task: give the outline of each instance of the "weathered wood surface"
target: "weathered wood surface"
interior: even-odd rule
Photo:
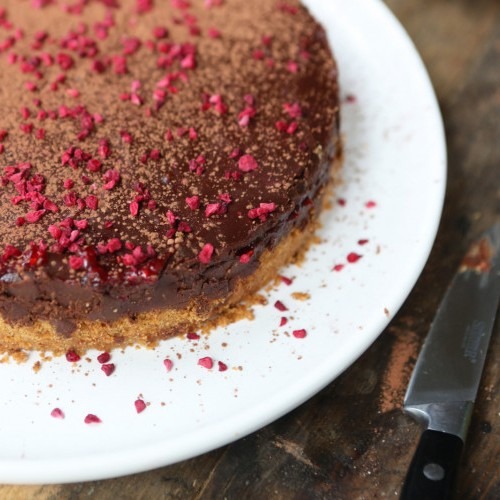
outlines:
[[[416,287],[395,319],[365,355],[332,384],[311,400],[293,412],[245,439],[197,458],[158,470],[112,480],[66,485],[29,486],[0,486],[0,498],[74,499],[93,498],[105,499],[296,498],[372,499],[377,498],[396,498],[419,435],[419,427],[401,412],[401,405],[406,383],[417,352],[446,287],[469,243],[500,216],[500,3],[494,0],[386,0],[411,35],[429,70],[443,111],[449,150],[449,182],[443,219],[432,255]],[[499,377],[498,362],[500,350],[498,321],[459,474],[456,499],[500,499],[500,466]]]

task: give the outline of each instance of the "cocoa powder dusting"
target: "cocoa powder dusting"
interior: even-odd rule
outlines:
[[[402,407],[404,397],[413,367],[413,363],[417,357],[419,346],[419,338],[417,334],[409,328],[395,327],[390,327],[389,332],[393,338],[392,348],[386,368],[382,376],[382,380],[381,384],[382,390],[380,398],[379,409],[383,414]]]

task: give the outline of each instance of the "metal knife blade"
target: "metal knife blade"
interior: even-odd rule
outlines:
[[[489,343],[498,308],[500,293],[500,223],[496,223],[469,250],[442,301],[419,356],[411,378],[404,402],[404,410],[426,425],[427,430],[423,434],[409,470],[402,494],[403,499],[419,499],[448,498],[453,483],[454,473],[466,435],[478,389]]]

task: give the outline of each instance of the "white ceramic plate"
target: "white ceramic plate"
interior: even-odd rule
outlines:
[[[334,207],[323,217],[322,242],[311,250],[303,267],[288,267],[283,274],[294,279],[292,286],[282,284],[268,294],[269,306],[256,306],[254,322],[242,321],[198,341],[181,338],[162,343],[156,350],[132,349],[111,354],[117,370],[108,378],[101,370],[94,353],[74,365],[61,358],[43,362],[39,373],[33,372],[34,356],[25,364],[0,364],[0,483],[33,483],[70,482],[111,477],[155,468],[195,456],[239,438],[263,426],[302,403],[338,376],[375,340],[405,300],[425,264],[435,236],[441,212],[446,178],[446,156],[442,124],[434,94],[424,67],[406,33],[379,0],[307,0],[307,4],[327,28],[339,63],[344,101],[342,112],[346,147],[345,183],[337,194],[346,204],[333,203]],[[217,362],[211,371],[198,365],[199,358],[210,356]],[[138,415],[133,402],[140,396],[149,406]],[[84,419],[89,412],[98,416],[103,423],[86,425]],[[290,309],[282,314],[272,304],[279,299]],[[64,420],[51,417],[52,409],[59,408],[66,414]],[[294,338],[292,330],[307,329],[306,338]],[[310,298],[302,301],[290,296],[294,292],[310,294]],[[169,357],[175,364],[168,374],[162,361]],[[363,256],[355,263],[346,262],[350,252]],[[218,360],[228,365],[228,371],[218,371]],[[290,318],[286,326],[278,327],[282,316]],[[331,270],[335,265],[345,265],[341,271]]]

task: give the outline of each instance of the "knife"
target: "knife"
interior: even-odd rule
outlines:
[[[489,342],[498,308],[500,292],[500,222],[491,228],[470,248],[441,303],[416,363],[404,401],[404,411],[426,426],[408,471],[401,495],[402,500],[430,500],[451,498],[455,475],[471,418],[473,406],[478,390]]]

